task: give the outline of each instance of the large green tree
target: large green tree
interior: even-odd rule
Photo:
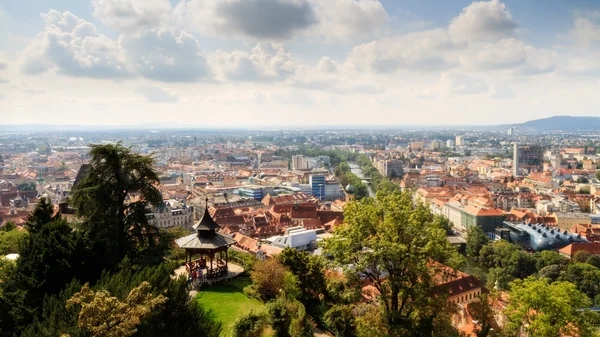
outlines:
[[[326,293],[326,287],[324,275],[324,264],[318,256],[309,254],[305,252],[301,252],[290,248],[286,248],[277,256],[277,260],[291,271],[297,279],[300,290],[300,295],[299,300],[305,305],[314,300],[319,301],[319,295]]]
[[[414,206],[409,192],[395,192],[387,195],[379,194],[376,199],[367,198],[361,201],[350,202],[345,209],[345,225],[336,230],[335,235],[324,243],[325,251],[333,256],[336,262],[341,265],[353,265],[352,269],[370,281],[380,294],[379,300],[383,308],[384,320],[387,325],[388,333],[409,336],[421,336],[429,334],[433,331],[433,321],[445,305],[445,301],[440,297],[431,296],[435,285],[433,277],[436,268],[430,261],[447,262],[455,252],[447,240],[445,231],[433,218],[427,207],[421,204]]]
[[[466,252],[468,256],[476,259],[479,257],[481,249],[484,246],[489,242],[489,239],[481,227],[477,226],[470,226],[467,230],[467,235]]]
[[[510,301],[504,312],[508,319],[505,330],[508,335],[517,336],[521,330],[531,337],[574,336],[594,336],[597,332],[598,314],[581,309],[591,307],[591,301],[587,296],[576,289],[574,284],[567,282],[555,282],[550,285],[546,279],[537,279],[530,277],[524,280],[516,280],[511,283],[511,289],[509,293]]]
[[[573,283],[578,289],[580,291],[584,293],[591,299],[593,299],[600,294],[600,269],[596,268],[596,267],[586,263],[575,263],[569,265],[566,270],[561,275],[560,280]]]
[[[44,225],[21,242],[19,251],[20,255],[13,272],[5,282],[0,283],[4,296],[0,300],[5,302],[9,306],[8,316],[0,322],[0,329],[10,329],[19,331],[40,314],[43,297],[58,294],[73,278],[86,279],[99,274],[90,264],[87,258],[87,249],[83,233],[74,230],[63,220],[55,220]]]
[[[72,199],[78,215],[84,218],[83,229],[87,232],[94,243],[96,252],[108,262],[107,267],[115,267],[128,253],[135,252],[137,248],[152,245],[156,242],[158,231],[148,224],[146,213],[147,206],[157,206],[163,200],[157,188],[159,181],[158,175],[153,168],[153,158],[132,152],[128,147],[118,144],[91,145],[91,160],[89,169],[84,179],[75,186]]]

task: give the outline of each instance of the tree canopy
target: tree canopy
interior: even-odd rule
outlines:
[[[424,205],[413,206],[411,195],[407,192],[396,192],[386,195],[379,194],[377,198],[351,202],[345,207],[345,226],[338,227],[333,237],[325,241],[324,250],[334,257],[335,262],[341,265],[352,265],[354,271],[367,278],[379,292],[387,333],[411,336],[422,336],[425,331],[431,332],[432,322],[445,304],[445,300],[431,295],[434,287],[432,261],[447,262],[455,252],[445,237],[445,230],[437,223],[433,222],[433,216]]]
[[[116,144],[91,145],[91,159],[89,169],[83,180],[74,186],[72,200],[78,215],[84,218],[83,228],[88,234],[95,245],[94,250],[107,261],[107,267],[114,268],[128,254],[135,252],[137,247],[142,246],[153,245],[157,239],[158,230],[149,225],[146,213],[146,206],[158,206],[162,201],[161,195],[157,188],[159,181],[158,175],[153,168],[153,158],[135,153],[120,143]]]
[[[597,332],[594,324],[598,319],[597,314],[580,308],[589,308],[591,301],[587,296],[576,289],[575,285],[568,282],[555,282],[550,285],[546,279],[537,279],[530,277],[524,280],[516,280],[511,283],[511,289],[509,293],[510,301],[504,312],[508,319],[505,330],[509,335],[518,335],[519,331],[523,330],[531,337],[564,336],[592,336]]]

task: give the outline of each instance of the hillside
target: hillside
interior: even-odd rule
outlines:
[[[524,130],[547,131],[571,131],[594,130],[600,129],[600,117],[586,117],[564,116],[554,116],[549,118],[537,119],[514,125],[519,129]]]

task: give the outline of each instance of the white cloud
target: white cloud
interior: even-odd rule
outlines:
[[[518,27],[516,22],[512,19],[511,15],[505,5],[498,0],[475,2],[464,8],[461,14],[453,19],[448,28],[449,32],[453,38],[460,40],[470,40],[474,39],[479,40],[497,39],[513,35],[514,30]]]
[[[105,24],[120,31],[133,32],[141,31],[158,28],[170,20],[172,9],[169,0],[92,0],[92,5],[94,9],[94,16],[101,20]]]
[[[366,38],[379,35],[382,33],[389,19],[386,11],[382,4],[378,1],[372,0],[314,0],[313,4],[319,24],[314,29],[311,33],[316,35],[320,35],[325,37],[327,41],[334,42],[338,42],[340,39],[345,41]]]
[[[447,72],[443,72],[437,82],[432,86],[421,90],[413,91],[413,95],[420,98],[450,97],[467,95],[486,98],[510,98],[515,96],[515,91],[506,82],[481,78],[461,73]]]
[[[215,52],[215,63],[218,68],[222,78],[231,80],[248,81],[276,81],[281,80],[294,73],[298,65],[291,54],[285,51],[281,45],[269,43],[259,43],[250,53],[242,51],[234,51],[230,53],[219,51]]]
[[[159,103],[171,103],[178,102],[179,98],[176,93],[170,90],[166,89],[153,85],[140,85],[136,90],[136,92],[144,97],[148,102]]]
[[[360,39],[381,34],[388,20],[388,16],[382,4],[377,0],[183,0],[175,6],[174,13],[177,22],[185,27],[193,27],[194,31],[204,34],[214,34],[231,37],[240,37],[263,41],[283,41],[299,36],[313,38],[330,42],[348,41]]]
[[[187,82],[210,78],[212,74],[211,68],[201,50],[199,43],[190,33],[177,29],[162,29],[146,31],[138,35],[128,36],[124,35],[120,37],[119,44],[125,53],[128,64],[134,72],[146,78],[169,82]]]
[[[435,29],[426,31],[410,33],[405,35],[381,39],[368,43],[355,46],[351,52],[348,59],[349,66],[359,70],[367,70],[379,73],[386,73],[402,69],[416,71],[437,71],[447,69],[455,66],[459,63],[453,51],[459,48],[464,48],[465,44],[452,42],[445,30]]]
[[[94,25],[73,15],[67,11],[61,13],[55,10],[50,10],[49,12],[41,15],[45,23],[45,30],[38,34],[35,40],[24,52],[25,59],[21,69],[26,73],[31,74],[41,73],[55,67],[59,72],[69,76],[111,78],[129,76],[123,56],[116,42],[108,37],[97,33]]]
[[[260,40],[282,40],[290,38],[296,34],[310,27],[316,23],[314,8],[306,0],[182,0],[175,8],[175,15],[180,23],[194,27],[201,33],[214,33],[227,36],[238,37],[248,37]]]
[[[314,90],[337,94],[349,94],[347,93],[368,95],[381,94],[386,90],[382,84],[374,80],[369,76],[362,76],[345,70],[339,67],[334,61],[324,58],[314,68],[304,65],[298,66],[294,75],[289,79],[288,84],[305,89]]]
[[[190,34],[179,29],[164,29],[148,30],[140,33],[121,35],[117,41],[97,33],[94,25],[67,12],[62,13],[52,10],[42,16],[46,24],[44,31],[38,34],[35,40],[23,53],[24,60],[21,69],[25,74],[38,74],[54,69],[65,75],[78,77],[115,78],[138,76],[166,82],[184,82],[195,81],[212,77],[212,69],[203,54],[197,40]]]
[[[587,13],[577,12],[575,14],[573,27],[569,30],[569,36],[578,47],[600,47],[600,10]]]

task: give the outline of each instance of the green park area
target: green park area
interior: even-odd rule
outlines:
[[[243,287],[251,284],[251,280],[248,276],[242,275],[224,284],[208,286],[199,291],[194,300],[198,301],[212,319],[222,323],[222,330],[220,336],[232,336],[232,330],[236,319],[245,313],[252,311],[257,312],[261,312],[265,310],[264,304],[260,301],[256,299],[250,298],[243,293]]]

